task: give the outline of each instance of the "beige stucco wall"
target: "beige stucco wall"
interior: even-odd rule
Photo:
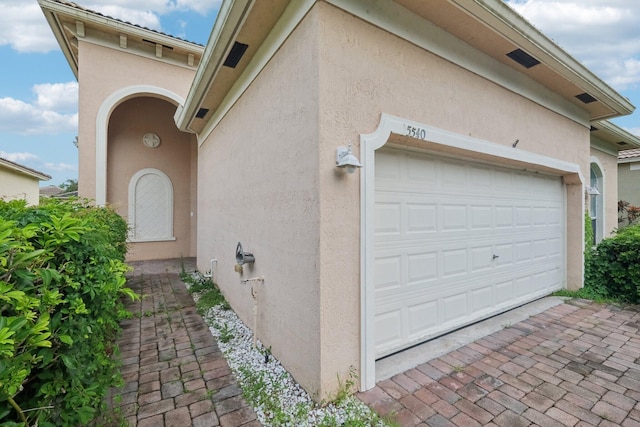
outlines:
[[[173,235],[176,241],[130,243],[127,258],[133,260],[177,258],[195,256],[192,241],[196,239],[194,225],[195,206],[196,184],[192,171],[196,169],[196,143],[194,135],[179,131],[173,121],[174,105],[161,99],[146,97],[136,97],[128,100],[116,107],[111,116],[108,132],[107,187],[107,200],[123,217],[128,218],[129,200],[129,183],[134,174],[144,168],[158,169],[167,175],[173,186]],[[160,145],[154,149],[144,146],[141,137],[147,133],[154,133],[160,137]]]
[[[0,165],[0,199],[7,201],[21,199],[26,200],[29,205],[37,205],[39,202],[39,181],[37,178],[31,177],[19,172],[5,168]]]
[[[336,147],[350,143],[359,154],[359,136],[376,130],[382,111],[457,133],[509,146],[519,138],[518,150],[524,150],[579,164],[585,177],[589,174],[589,129],[427,52],[410,43],[377,28],[324,3],[319,3],[310,16],[320,20],[319,49],[320,137],[319,148],[320,217],[321,358],[323,391],[337,387],[336,374],[344,375],[349,366],[359,367],[360,347],[360,185],[361,172],[351,176],[341,175],[334,166]],[[575,175],[566,179],[574,185],[567,185],[568,286],[574,288],[582,285],[583,203],[582,188]]]
[[[335,168],[335,149],[350,142],[359,154],[359,135],[376,130],[382,111],[462,134],[507,145],[520,138],[519,148],[579,164],[586,175],[589,169],[589,134],[588,129],[433,55],[413,45],[326,4],[318,2],[199,150],[198,265],[201,270],[209,269],[209,259],[217,259],[215,278],[234,308],[305,388],[320,399],[331,395],[352,367],[360,367],[360,172],[348,176]],[[567,178],[568,184],[569,283],[573,288],[582,284],[582,188],[575,176]],[[239,275],[233,271],[235,246],[238,240],[256,257],[256,263]],[[254,320],[253,286],[257,292],[257,324]],[[240,280],[262,276],[265,281],[242,284]]]
[[[124,88],[140,85],[153,86],[166,89],[185,99],[196,70],[170,64],[157,60],[137,55],[121,49],[113,49],[79,39],[79,69],[78,73],[79,89],[79,123],[78,127],[79,153],[79,193],[80,197],[95,198],[96,118],[100,107],[110,95]]]
[[[604,185],[603,203],[604,219],[603,237],[609,237],[618,227],[618,217],[617,213],[618,197],[618,173],[617,155],[613,155],[593,147],[591,147],[591,157],[595,158],[602,169]],[[589,179],[590,175],[588,175],[584,178]]]
[[[201,271],[209,270],[209,259],[218,259],[214,278],[235,310],[245,323],[254,329],[261,340],[307,390],[316,395],[320,393],[324,374],[321,368],[320,299],[320,269],[324,266],[320,257],[320,209],[318,197],[318,89],[317,20],[313,16],[302,23],[203,144],[198,154],[198,266]],[[256,257],[255,265],[245,265],[242,276],[234,271],[236,246],[238,242]],[[242,284],[240,280],[264,276],[264,283],[255,281]],[[252,287],[257,298],[252,298]]]
[[[113,204],[123,216],[127,219],[128,184],[132,174],[146,167],[154,167],[166,173],[172,181],[174,188],[174,228],[175,242],[134,243],[130,245],[128,260],[154,259],[196,255],[196,172],[197,154],[195,136],[177,131],[173,118],[177,102],[172,99],[162,99],[141,89],[137,94],[135,90],[126,99],[118,100],[105,120],[97,124],[98,113],[114,93],[132,87],[155,87],[172,93],[179,98],[186,97],[195,71],[190,68],[177,66],[119,49],[113,49],[80,40],[79,95],[79,196],[90,198],[96,198],[96,133],[99,126],[107,130],[107,203]],[[162,141],[161,146],[153,151],[142,146],[142,136],[148,132],[158,133]],[[119,104],[130,99],[127,105]]]

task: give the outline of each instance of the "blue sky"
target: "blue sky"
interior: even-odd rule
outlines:
[[[41,182],[41,185],[58,185],[69,179],[78,179],[77,150],[73,143],[77,134],[77,82],[53,35],[36,0],[0,0],[0,156],[53,176],[50,181]],[[74,0],[81,6],[107,15],[202,44],[207,42],[221,1],[180,0]]]
[[[0,0],[0,156],[51,175],[53,179],[41,185],[58,185],[69,179],[77,179],[77,150],[73,144],[77,131],[77,83],[57,44],[36,0]],[[507,0],[509,4],[543,32],[585,65],[640,109],[640,16],[640,0]],[[212,28],[220,1],[186,0],[74,0],[81,6],[111,16],[205,45]],[[611,120],[635,135],[640,135],[640,111],[636,110],[633,115]]]

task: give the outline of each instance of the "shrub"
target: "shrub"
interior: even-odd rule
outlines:
[[[618,231],[616,235],[602,240],[598,245],[585,259],[585,287],[604,297],[632,303],[640,303],[640,225],[632,225]]]
[[[106,390],[122,381],[112,356],[116,349],[113,344],[119,329],[119,321],[128,315],[122,304],[122,296],[137,297],[125,284],[126,222],[111,209],[92,207],[86,202],[49,199],[34,207],[28,207],[21,201],[0,202],[0,424],[5,425],[36,425],[40,426],[85,425],[94,418],[102,407]]]

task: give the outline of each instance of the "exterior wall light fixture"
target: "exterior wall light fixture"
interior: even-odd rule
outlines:
[[[600,193],[596,187],[591,186],[587,186],[587,194],[592,196],[599,195]]]
[[[345,169],[347,173],[353,173],[357,168],[361,168],[362,166],[357,158],[351,151],[351,146],[350,143],[348,147],[338,147],[336,151],[336,166],[339,168]]]

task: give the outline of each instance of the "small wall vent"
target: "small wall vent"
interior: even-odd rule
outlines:
[[[575,96],[575,97],[584,103],[587,104],[598,101],[598,100],[586,92]]]
[[[248,48],[248,45],[236,41],[230,51],[223,65],[231,68],[235,68]]]
[[[173,50],[175,49],[173,47],[161,44],[158,43],[147,39],[142,39],[143,42],[155,45],[161,45],[164,49]]]
[[[197,113],[195,117],[201,119],[204,118],[209,111],[209,109],[204,108],[200,108]]]
[[[506,55],[516,62],[528,69],[536,65],[540,64],[540,61],[519,48],[511,52]]]

